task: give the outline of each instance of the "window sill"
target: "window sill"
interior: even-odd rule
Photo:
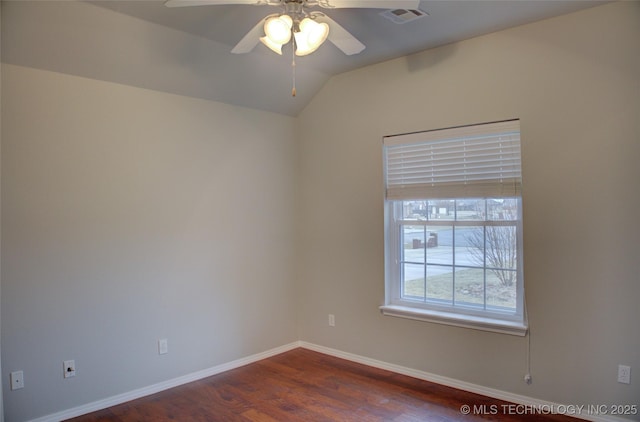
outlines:
[[[404,306],[390,305],[380,306],[381,312],[385,315],[423,321],[443,324],[479,330],[519,336],[525,336],[527,332],[528,328],[527,324],[513,321],[507,321],[498,319],[458,314],[413,308]]]

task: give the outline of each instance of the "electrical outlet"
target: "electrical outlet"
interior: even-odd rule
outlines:
[[[631,367],[626,365],[618,365],[618,375],[617,380],[619,383],[630,384]]]
[[[16,390],[24,388],[24,376],[23,371],[19,371],[11,372],[10,374],[11,390]]]
[[[165,339],[159,339],[158,342],[158,352],[160,355],[167,354],[168,352],[168,341],[165,337]]]
[[[76,368],[75,361],[73,360],[67,360],[63,362],[63,374],[64,378],[68,378],[73,377],[76,375]]]
[[[335,325],[335,316],[333,314],[329,314],[328,317],[328,322],[329,326],[334,327]]]

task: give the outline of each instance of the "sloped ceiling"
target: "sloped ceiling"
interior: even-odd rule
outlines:
[[[291,97],[292,78],[291,51],[285,48],[283,56],[276,55],[260,44],[250,54],[234,55],[229,52],[246,32],[273,10],[268,6],[203,6],[167,9],[161,1],[22,1],[2,1],[2,62],[9,63],[195,97],[294,116],[300,112],[331,76],[375,63],[514,26],[598,5],[603,2],[573,0],[569,1],[524,0],[520,1],[421,1],[420,9],[429,13],[428,17],[400,25],[383,18],[378,9],[335,9],[326,12],[368,47],[359,55],[347,56],[328,42],[312,55],[296,59],[297,97]]]

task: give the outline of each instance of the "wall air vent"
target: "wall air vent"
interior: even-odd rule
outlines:
[[[430,15],[426,12],[419,9],[395,9],[391,10],[387,10],[379,14],[397,24],[402,24],[422,18]]]

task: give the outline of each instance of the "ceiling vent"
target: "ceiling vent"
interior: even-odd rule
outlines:
[[[422,18],[430,15],[426,12],[419,9],[395,9],[391,10],[387,10],[379,14],[397,24],[402,24]]]

